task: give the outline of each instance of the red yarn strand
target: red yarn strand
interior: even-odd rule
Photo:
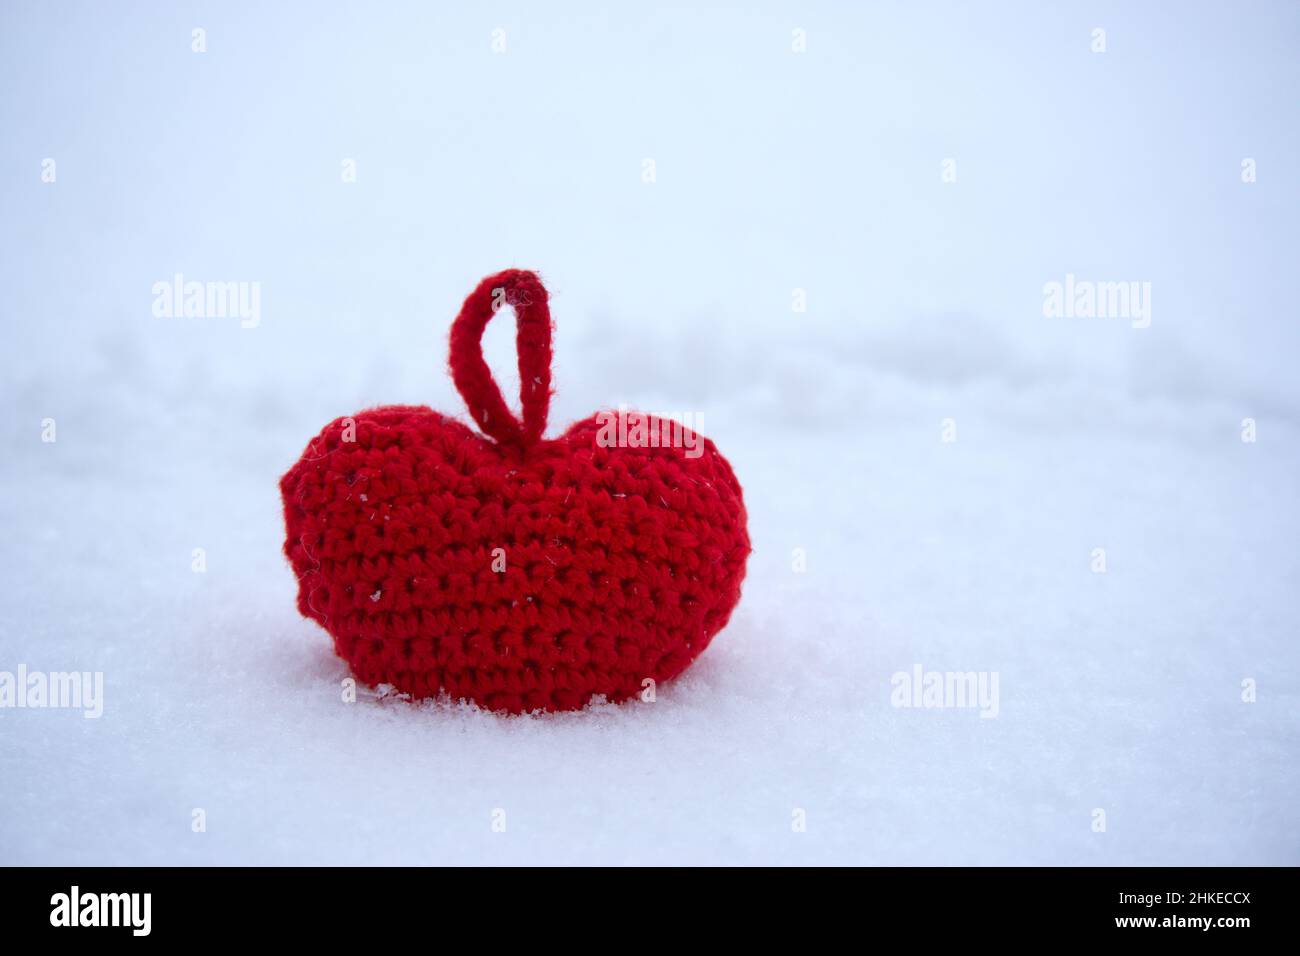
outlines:
[[[449,361],[452,377],[474,421],[484,433],[502,443],[527,447],[538,441],[546,427],[551,391],[552,330],[547,291],[536,274],[526,270],[510,269],[484,279],[466,299],[451,328]],[[522,423],[510,410],[484,359],[481,340],[488,321],[506,304],[514,307],[517,318],[517,343]]]

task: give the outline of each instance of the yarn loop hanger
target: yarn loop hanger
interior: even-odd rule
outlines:
[[[551,391],[552,328],[547,291],[534,271],[511,269],[485,278],[467,297],[451,328],[449,363],[454,382],[478,428],[499,443],[527,448],[539,441],[546,427]],[[516,314],[518,364],[522,421],[511,412],[482,355],[482,336],[488,322],[505,305],[513,306]]]

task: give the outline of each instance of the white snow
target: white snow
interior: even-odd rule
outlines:
[[[0,275],[4,320],[0,671],[103,672],[103,711],[0,708],[0,863],[865,863],[1300,864],[1297,443],[1300,431],[1295,291],[1300,11],[1282,2],[1226,19],[1215,7],[829,5],[751,13],[572,5],[473,12],[282,5],[234,12],[5,5],[0,17]],[[420,403],[468,418],[446,375],[446,328],[481,275],[511,265],[539,268],[552,291],[557,353],[551,432],[604,406],[693,411],[743,480],[755,548],[740,609],[706,654],[653,702],[513,719],[362,687],[350,704],[326,634],[296,613],[275,482],[325,421],[375,404]],[[1152,323],[1043,316],[1043,285],[1066,277],[1152,283]],[[999,712],[891,707],[892,676],[915,669],[998,674]],[[179,273],[204,282],[260,282],[260,319],[155,317],[152,286]],[[513,330],[504,317],[488,329],[489,361],[514,395]],[[808,52],[790,53],[792,29],[808,30]],[[1095,26],[1107,29],[1107,52],[1088,49]],[[192,28],[206,31],[207,53],[191,52]],[[940,181],[943,159],[956,158],[957,182]],[[41,183],[42,159],[57,161],[57,181]]]

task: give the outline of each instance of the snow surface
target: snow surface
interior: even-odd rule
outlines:
[[[137,6],[4,4],[0,14],[0,261],[4,332],[0,670],[103,671],[105,713],[0,708],[0,863],[469,863],[1300,864],[1297,469],[1300,422],[1295,294],[1300,12],[1294,3],[1218,6],[1027,4],[773,5],[760,10],[497,4],[462,12],[307,4]],[[744,482],[755,548],[740,608],[705,656],[655,700],[552,717],[503,718],[458,704],[341,697],[346,671],[321,630],[296,614],[275,483],[324,421],[375,404],[412,403],[463,412],[444,370],[447,323],[478,277],[510,264],[541,269],[553,292],[557,356],[552,432],[602,406],[697,412]],[[1043,317],[1043,284],[1066,277],[1152,282],[1152,323]],[[999,674],[999,714],[891,707],[891,676],[916,667]],[[261,282],[261,321],[154,317],[152,285],[179,272],[192,279]],[[490,363],[510,380],[511,328],[499,321],[488,332]],[[789,52],[793,28],[808,30],[808,53]],[[1096,26],[1108,31],[1104,55],[1088,49]],[[57,182],[39,181],[44,157],[57,160]],[[339,182],[343,159],[357,160],[357,182]],[[190,51],[196,26],[207,29],[207,53]],[[1245,157],[1257,160],[1258,182],[1240,181]],[[791,311],[793,289],[807,289],[808,311]],[[1258,441],[1241,441],[1242,419],[1256,419]]]

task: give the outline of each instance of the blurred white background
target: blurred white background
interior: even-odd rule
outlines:
[[[0,271],[5,321],[0,669],[103,670],[106,715],[0,709],[0,862],[482,862],[1297,863],[1297,443],[1300,8],[1294,3],[803,3],[612,8],[609,4],[8,3],[0,11]],[[745,597],[731,626],[657,704],[514,722],[453,705],[341,704],[327,637],[295,613],[275,482],[323,423],[366,406],[405,403],[463,412],[445,370],[448,323],[478,278],[511,265],[540,270],[551,289],[557,351],[552,431],[610,404],[698,414],[745,484],[755,548]],[[1001,716],[890,708],[890,675],[914,666],[1001,673]],[[1151,283],[1151,322],[1044,316],[1043,287],[1066,278]],[[155,317],[154,282],[186,279],[260,283],[260,319]],[[512,329],[498,321],[487,334],[493,368],[510,381]],[[492,807],[510,810],[509,834],[488,832]],[[808,833],[791,834],[792,808],[808,811]],[[209,832],[190,832],[194,807],[207,809]],[[193,548],[207,550],[207,574],[190,572]],[[1240,701],[1244,678],[1258,680],[1258,702]]]

